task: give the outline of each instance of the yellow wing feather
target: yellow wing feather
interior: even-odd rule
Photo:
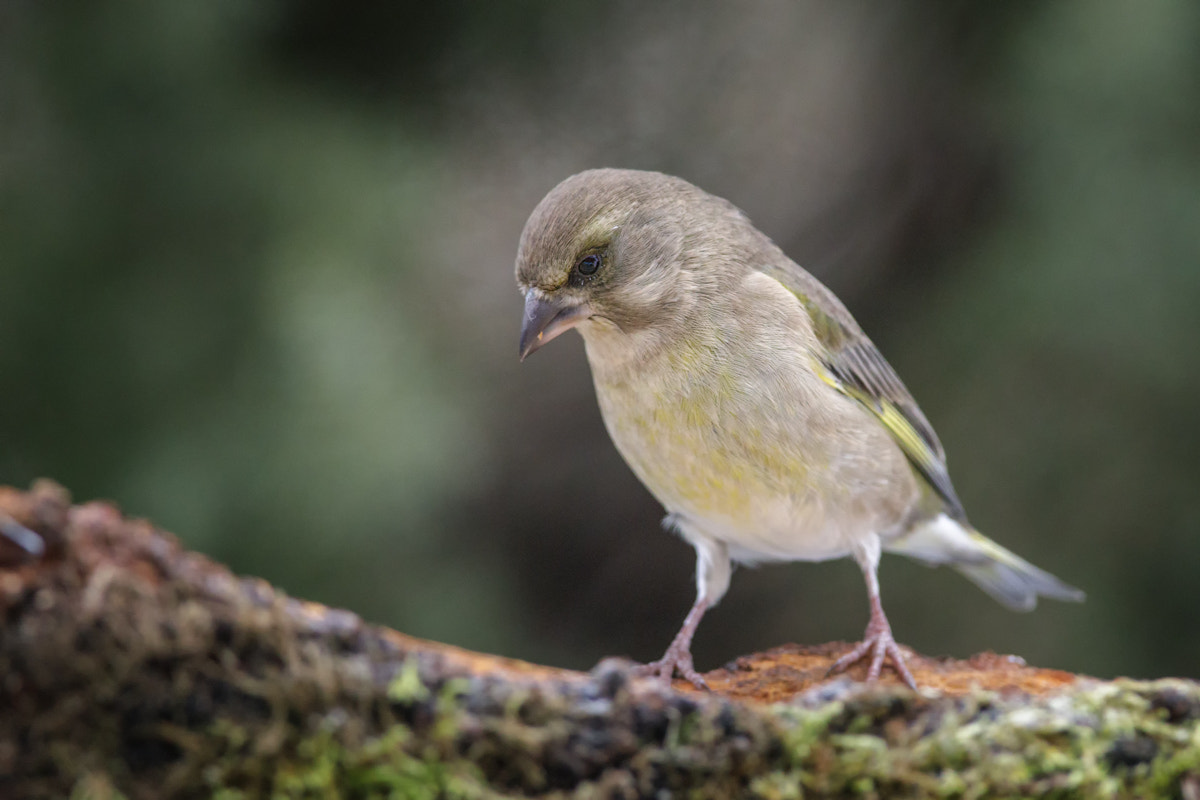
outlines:
[[[964,518],[965,514],[948,475],[944,451],[932,428],[894,370],[879,351],[854,322],[849,313],[829,291],[806,273],[808,294],[776,273],[772,275],[796,296],[809,315],[815,333],[824,350],[818,357],[818,371],[826,382],[860,403],[875,416],[890,434],[917,471],[944,502],[947,513],[956,518]]]

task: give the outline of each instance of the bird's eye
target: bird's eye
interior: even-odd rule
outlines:
[[[592,253],[583,257],[576,263],[576,270],[580,275],[589,276],[595,274],[599,268],[602,260],[600,255]]]

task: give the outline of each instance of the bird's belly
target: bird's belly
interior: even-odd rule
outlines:
[[[854,540],[870,533],[870,527],[854,524],[852,520],[832,518],[815,508],[799,508],[786,500],[780,501],[766,500],[757,504],[749,516],[738,518],[711,514],[703,515],[683,510],[673,512],[677,518],[677,527],[685,537],[699,536],[724,543],[734,561],[749,564],[773,561],[819,561],[842,557],[852,552]]]
[[[822,560],[848,555],[863,538],[894,526],[903,511],[885,497],[899,495],[907,506],[908,484],[897,494],[894,481],[913,483],[910,469],[904,459],[879,458],[880,442],[839,436],[839,419],[830,418],[828,403],[820,404],[822,417],[814,417],[811,405],[798,398],[786,411],[758,402],[737,402],[691,393],[654,392],[650,387],[596,387],[609,434],[632,470],[670,513],[679,517],[684,536],[700,536],[725,543],[734,559],[747,562],[779,560]],[[834,407],[845,413],[859,414],[857,407],[843,405]],[[884,453],[895,447],[886,441],[881,445]]]

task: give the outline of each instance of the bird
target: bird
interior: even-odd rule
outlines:
[[[583,171],[560,182],[534,208],[519,238],[515,272],[525,304],[518,351],[521,360],[572,328],[582,335],[603,422],[620,455],[667,513],[664,523],[696,549],[696,600],[663,657],[638,671],[670,682],[676,674],[702,689],[707,684],[694,665],[691,643],[703,615],[721,600],[730,584],[733,565],[854,558],[865,579],[871,614],[862,640],[830,667],[830,675],[870,657],[866,680],[875,682],[888,662],[909,687],[917,686],[882,607],[877,569],[884,550],[955,569],[1011,610],[1031,611],[1040,597],[1082,602],[1085,594],[985,537],[970,524],[947,471],[946,454],[934,430],[899,377],[834,293],[790,258],[734,205],[680,178],[657,172],[606,168]]]

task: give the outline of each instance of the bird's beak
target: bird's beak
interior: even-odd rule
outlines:
[[[522,361],[529,355],[559,335],[574,327],[592,315],[589,306],[574,299],[552,296],[545,296],[531,288],[526,294],[522,327],[519,346],[519,356]]]

